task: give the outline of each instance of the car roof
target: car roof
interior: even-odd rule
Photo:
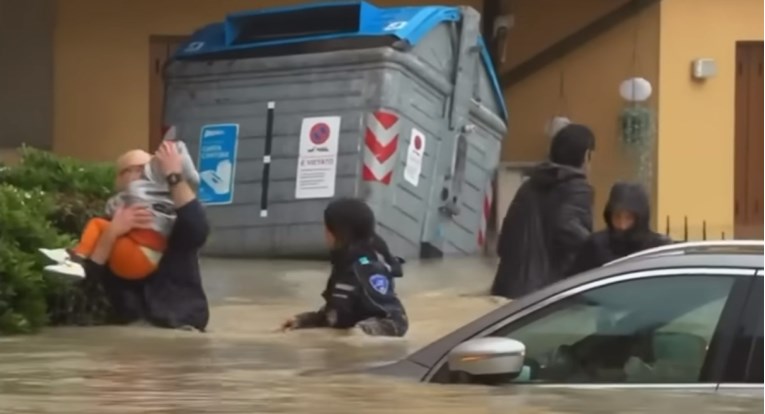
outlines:
[[[751,268],[753,278],[757,269],[763,269],[763,253],[760,248],[759,253],[702,252],[691,249],[681,254],[649,254],[609,264],[568,278],[504,305],[482,316],[410,355],[408,359],[420,365],[429,366],[435,363],[453,347],[462,342],[463,338],[471,337],[492,324],[520,310],[553,296],[579,286],[620,274],[677,268]]]
[[[715,240],[713,241],[699,241],[693,242],[675,243],[641,251],[615,260],[603,266],[609,266],[615,264],[651,256],[670,255],[708,255],[731,254],[751,255],[755,257],[758,255],[762,256],[765,248],[765,240]]]
[[[705,253],[690,253],[667,252],[608,264],[598,269],[602,272],[594,272],[598,274],[602,273],[606,276],[616,273],[624,273],[633,271],[656,270],[665,268],[688,267],[723,267],[746,268],[762,268],[764,257],[762,253],[754,254],[725,252]]]

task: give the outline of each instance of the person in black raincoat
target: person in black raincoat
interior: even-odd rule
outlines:
[[[585,240],[590,236],[592,229],[592,214],[593,192],[586,175],[591,155],[595,148],[594,134],[587,126],[570,124],[559,131],[552,140],[548,160],[534,167],[517,192],[504,218],[497,247],[500,262],[491,290],[492,295],[514,299],[537,290],[562,278]]]
[[[648,195],[643,186],[637,183],[619,182],[612,186],[607,204],[604,210],[604,219],[607,225],[607,229],[594,233],[583,245],[567,274],[574,274],[598,267],[613,260],[644,250],[671,243],[670,238],[650,230],[650,203]]]
[[[326,327],[344,329],[357,326],[366,334],[378,336],[402,336],[408,331],[408,320],[402,303],[396,294],[394,278],[403,276],[402,266],[403,260],[393,256],[384,240],[375,233],[375,215],[365,202],[351,198],[344,198],[330,202],[324,213],[327,241],[331,249],[332,270],[323,294],[325,305],[317,311],[301,313],[286,321],[282,326],[283,330]]]

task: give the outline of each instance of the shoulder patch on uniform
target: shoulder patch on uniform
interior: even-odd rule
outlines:
[[[375,291],[383,295],[387,294],[390,287],[390,283],[388,278],[381,274],[375,274],[369,277],[369,283]]]
[[[363,265],[367,265],[370,264],[370,260],[367,257],[363,256],[358,259],[359,263]]]

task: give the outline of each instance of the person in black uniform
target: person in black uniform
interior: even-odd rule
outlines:
[[[612,186],[607,204],[604,211],[604,219],[607,225],[607,229],[594,233],[586,240],[568,272],[569,275],[578,273],[598,267],[613,260],[648,249],[672,243],[670,238],[650,230],[650,204],[649,197],[643,186],[638,183],[618,182]]]
[[[375,233],[375,215],[365,202],[351,198],[343,198],[331,202],[324,212],[325,231],[327,242],[330,247],[332,268],[323,296],[326,304],[317,311],[301,313],[285,321],[282,326],[282,330],[326,327],[344,329],[358,326],[366,335],[402,337],[408,329],[408,320],[402,303],[395,293],[395,278],[403,276],[402,266],[403,260],[393,256],[384,240]]]

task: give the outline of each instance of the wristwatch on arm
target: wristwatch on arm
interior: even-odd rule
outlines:
[[[183,177],[181,174],[177,173],[171,173],[166,176],[166,181],[169,187],[172,188],[179,184],[179,183],[183,181]]]

